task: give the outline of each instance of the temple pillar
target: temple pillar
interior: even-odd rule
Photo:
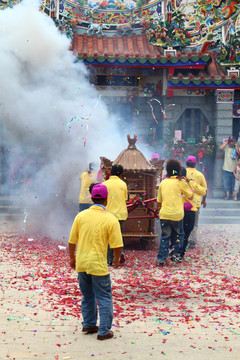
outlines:
[[[213,182],[212,197],[217,198],[221,198],[224,196],[224,192],[222,178],[222,169],[224,156],[223,152],[219,150],[219,146],[223,143],[223,139],[228,137],[232,135],[232,103],[215,103],[215,129],[216,151],[215,162],[213,178]]]

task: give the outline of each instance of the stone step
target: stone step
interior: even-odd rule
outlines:
[[[207,205],[206,209],[213,208],[233,208],[240,209],[240,201],[228,200],[211,199],[207,199]]]
[[[201,208],[199,222],[201,224],[240,224],[240,201],[215,199],[207,199],[207,208]]]
[[[238,216],[231,217],[231,216],[214,217],[204,216],[200,216],[199,220],[199,224],[240,224],[240,217]]]
[[[200,214],[201,217],[202,215],[206,217],[209,216],[213,217],[226,216],[239,216],[240,218],[240,207],[239,209],[227,208],[228,209],[220,208],[210,209],[204,208],[206,209],[201,209]]]
[[[23,222],[24,218],[24,214],[22,213],[11,213],[13,214],[7,213],[0,213],[0,221],[4,221],[7,220],[9,221],[22,220]]]
[[[5,206],[0,205],[0,214],[5,213],[12,213],[10,214],[15,213],[24,212],[24,209],[23,211],[22,207],[14,205],[3,205]]]

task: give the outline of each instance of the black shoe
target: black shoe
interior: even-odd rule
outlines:
[[[171,257],[171,261],[180,263],[184,260],[183,259],[181,255],[175,255],[175,254]]]
[[[82,332],[89,334],[97,333],[99,329],[98,326],[93,326],[95,327],[84,327],[82,328]]]
[[[112,261],[107,261],[107,264],[110,266],[112,266]]]
[[[158,261],[157,264],[158,267],[163,267],[165,263],[165,261]]]
[[[114,335],[115,334],[111,331],[109,331],[109,333],[105,335],[99,335],[97,336],[97,340],[106,340],[112,338]]]

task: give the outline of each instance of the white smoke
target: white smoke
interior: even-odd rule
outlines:
[[[0,117],[2,133],[1,137],[5,166],[7,173],[3,175],[2,193],[7,193],[21,200],[26,221],[33,232],[40,231],[54,238],[67,236],[73,219],[77,212],[80,186],[79,177],[81,172],[88,170],[88,163],[94,161],[99,163],[99,156],[105,156],[113,160],[124,147],[125,134],[118,134],[114,126],[115,123],[94,87],[89,83],[88,74],[84,66],[76,62],[74,56],[69,50],[70,42],[63,34],[59,33],[55,25],[51,19],[39,11],[39,1],[25,1],[11,9],[0,11]],[[77,117],[73,121],[69,122],[73,117]]]

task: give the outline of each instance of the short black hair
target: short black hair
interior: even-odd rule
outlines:
[[[92,190],[95,185],[99,185],[99,183],[92,183],[89,187],[89,191],[91,195],[92,191]]]
[[[187,174],[186,169],[185,167],[181,167],[181,176],[187,177],[186,176],[186,172]]]
[[[169,159],[166,164],[167,177],[176,176],[180,176],[181,174],[181,165],[180,161],[179,161],[175,159]]]
[[[104,203],[106,199],[104,198],[92,198],[93,203],[96,204],[103,204]]]
[[[195,168],[196,167],[196,163],[190,162],[186,162],[186,166],[191,168]]]
[[[111,175],[113,175],[120,176],[123,172],[123,166],[121,165],[113,165],[111,171]]]

